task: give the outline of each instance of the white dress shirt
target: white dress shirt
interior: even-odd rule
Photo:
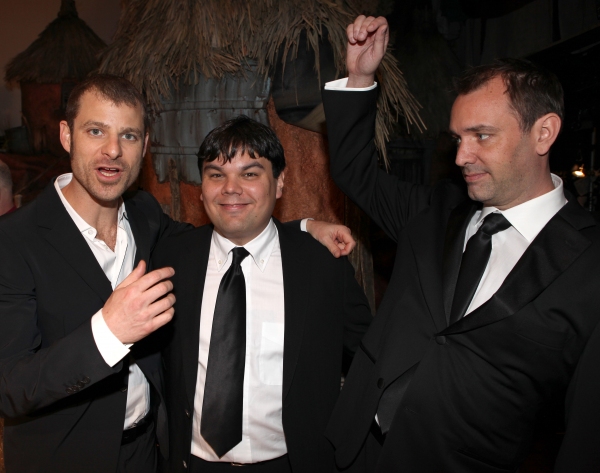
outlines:
[[[117,239],[114,251],[109,248],[104,241],[96,239],[97,232],[95,228],[86,223],[65,198],[61,190],[72,181],[72,173],[67,173],[58,177],[55,182],[55,188],[65,208],[83,236],[109,281],[113,289],[130,274],[134,266],[136,247],[133,235],[126,214],[124,203],[120,205],[118,212],[118,218]],[[150,406],[150,390],[148,382],[140,369],[135,363],[131,363],[129,369],[126,411],[124,429],[130,428],[148,413]],[[112,367],[128,354],[131,346],[122,344],[110,330],[107,326],[100,309],[91,319],[93,336],[99,351],[107,364]]]
[[[531,243],[552,217],[565,205],[567,201],[564,195],[562,179],[552,174],[553,190],[538,197],[506,210],[501,211],[494,207],[485,207],[475,213],[468,226],[465,236],[464,247],[466,248],[467,241],[476,233],[486,216],[494,212],[499,212],[511,223],[511,227],[492,236],[492,249],[488,263],[478,287],[465,314],[467,315],[491,298],[494,293],[499,289],[506,277]]]
[[[191,453],[205,460],[244,463],[253,463],[277,458],[287,453],[282,421],[282,393],[284,342],[284,296],[281,254],[277,230],[272,219],[263,232],[243,247],[251,254],[241,262],[246,284],[246,353],[244,379],[242,441],[220,459],[201,435],[202,408],[213,318],[217,294],[221,279],[230,266],[232,259],[231,250],[237,245],[213,231],[201,309],[198,371],[194,405],[193,429]]]

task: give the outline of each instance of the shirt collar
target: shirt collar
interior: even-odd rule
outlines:
[[[486,216],[494,212],[501,212],[505,217],[518,232],[531,243],[548,222],[567,202],[567,200],[564,195],[563,182],[558,176],[551,174],[554,189],[542,195],[507,210],[501,211],[494,207],[484,207],[479,216],[477,222],[477,228]]]
[[[263,272],[267,265],[269,258],[276,246],[279,246],[278,234],[277,229],[272,219],[270,219],[269,223],[263,231],[255,238],[243,246],[249,253],[257,267]],[[215,231],[213,231],[212,238],[212,245],[214,260],[219,272],[230,257],[231,250],[238,245],[235,244]]]
[[[86,222],[73,208],[64,196],[62,192],[62,188],[66,187],[71,181],[73,177],[73,173],[66,173],[57,177],[55,181],[54,186],[63,204],[80,232],[95,237],[97,233],[97,230]],[[118,225],[121,226],[122,220],[123,218],[127,218],[124,202],[121,202],[118,211]],[[88,230],[92,230],[91,234]]]

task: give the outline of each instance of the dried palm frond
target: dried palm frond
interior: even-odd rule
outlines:
[[[97,67],[97,56],[107,45],[91,30],[83,20],[79,19],[73,0],[63,0],[58,16],[55,20],[51,22],[32,44],[24,51],[19,54],[6,66],[5,81],[10,84],[17,82],[59,83],[66,78],[80,80]]]
[[[340,76],[345,74],[346,27],[364,8],[373,8],[374,0],[125,0],[120,22],[114,41],[105,51],[101,59],[100,71],[125,76],[146,93],[150,105],[160,111],[160,96],[169,97],[170,87],[176,87],[181,78],[193,84],[197,83],[199,75],[209,78],[221,78],[226,74],[244,74],[248,58],[257,60],[259,73],[270,76],[279,57],[296,57],[301,35],[305,32],[309,47],[315,51],[315,69],[319,77],[319,39],[326,35],[333,48],[335,65]],[[376,143],[385,158],[385,143],[395,120],[402,115],[408,126],[424,127],[418,113],[420,106],[409,91],[395,58],[388,52],[383,60],[378,77],[381,89],[378,105]]]

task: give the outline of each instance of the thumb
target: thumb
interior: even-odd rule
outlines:
[[[146,264],[144,260],[141,260],[131,273],[116,287],[119,288],[124,288],[140,279],[144,275],[146,271]]]

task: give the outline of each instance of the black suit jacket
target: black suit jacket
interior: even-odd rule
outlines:
[[[289,457],[294,472],[331,472],[333,468],[333,451],[323,434],[326,423],[339,393],[343,349],[352,355],[372,318],[364,294],[354,278],[354,271],[346,258],[335,260],[328,250],[307,234],[296,228],[276,222],[281,248],[285,306],[284,364],[283,371],[283,425]],[[169,417],[171,450],[170,461],[171,471],[185,471],[184,463],[189,464],[192,433],[192,422],[198,363],[200,315],[213,226],[205,226],[187,234],[163,240],[153,255],[153,264],[158,267],[166,265],[174,266],[176,272],[173,280],[177,299],[175,316],[171,327],[173,335],[165,354],[167,399]]]
[[[548,222],[491,299],[459,322],[448,323],[467,225],[477,206],[458,188],[447,182],[432,188],[402,182],[377,168],[373,140],[376,92],[323,92],[328,124],[332,175],[337,184],[383,228],[398,244],[393,274],[380,308],[355,357],[326,434],[335,446],[338,466],[347,467],[360,456],[382,393],[392,382],[419,363],[394,418],[377,463],[377,472],[401,471],[473,473],[515,471],[528,453],[537,423],[563,402],[581,355],[600,318],[596,298],[599,291],[600,232],[593,218],[576,204],[568,203]],[[600,445],[598,424],[583,431]],[[584,424],[569,419],[568,430],[580,430]],[[568,417],[577,401],[572,395],[566,407]],[[574,449],[581,457],[591,454],[584,448]],[[590,460],[591,469],[578,471],[597,471],[600,465]]]
[[[80,471],[104,473],[115,472],[125,416],[127,380],[127,369],[122,361],[111,368],[105,363],[94,342],[90,321],[91,316],[101,309],[112,291],[110,284],[86,242],[67,212],[52,183],[34,202],[0,220],[0,416],[6,418],[4,437],[6,467],[8,472],[59,472]],[[157,239],[175,225],[163,213],[159,205],[149,194],[138,192],[134,197],[125,201],[127,216],[136,241],[136,263],[142,259],[147,261]],[[156,407],[157,433],[163,454],[168,450],[166,410],[162,401],[163,384],[159,348],[151,337],[134,345],[131,351],[138,365],[159,396],[160,401]]]

